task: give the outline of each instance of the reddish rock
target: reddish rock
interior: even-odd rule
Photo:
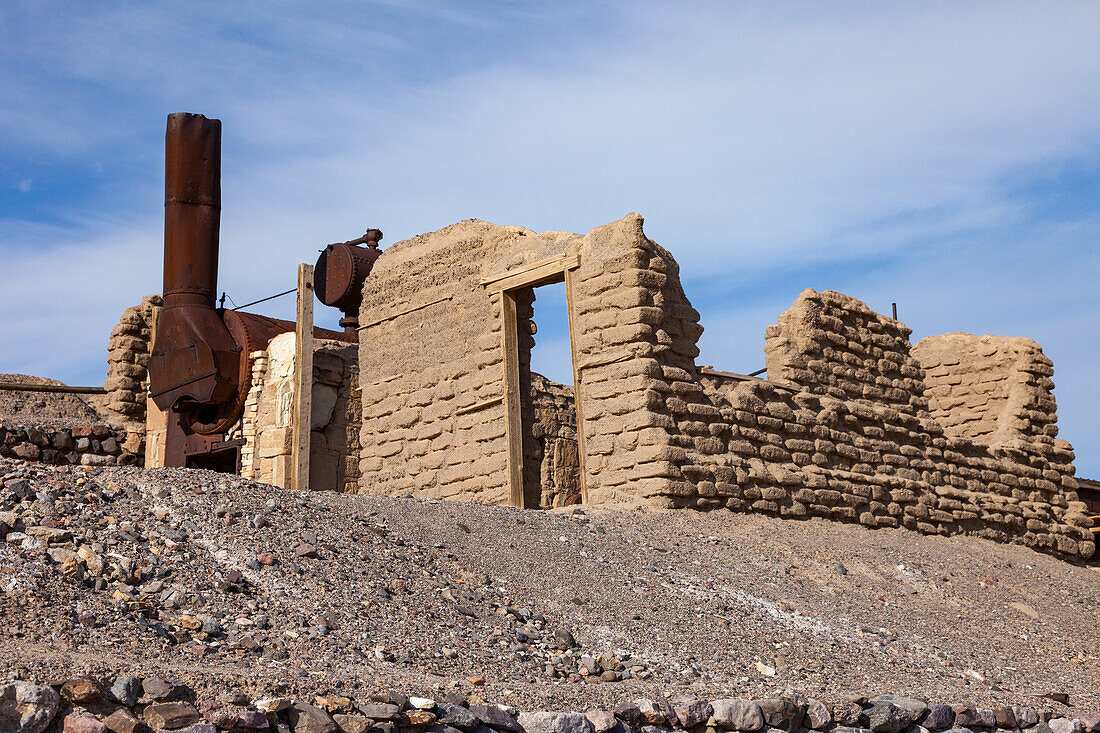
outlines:
[[[82,705],[87,705],[95,702],[102,698],[104,690],[95,680],[87,678],[79,678],[65,682],[60,689],[62,697],[74,703]]]
[[[94,717],[89,715],[83,715],[71,714],[64,717],[63,729],[64,733],[107,733],[108,729],[106,725]]]
[[[145,729],[145,725],[139,720],[128,710],[124,708],[120,708],[110,715],[104,722],[107,728],[114,733],[140,733]]]
[[[191,704],[184,702],[169,702],[149,705],[144,710],[145,721],[151,727],[157,730],[175,730],[193,725],[200,721],[200,714]]]

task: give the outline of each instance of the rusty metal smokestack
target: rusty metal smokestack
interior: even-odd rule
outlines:
[[[156,342],[149,361],[150,393],[158,407],[192,414],[196,431],[208,420],[198,414],[203,406],[216,406],[232,398],[238,387],[240,349],[214,307],[217,287],[220,209],[221,122],[197,114],[177,113],[168,116],[166,138],[164,262],[163,283],[164,302]]]
[[[165,308],[186,305],[214,307],[216,298],[221,200],[220,174],[221,152],[221,122],[197,114],[177,113],[168,116],[165,146],[165,211],[163,292]]]

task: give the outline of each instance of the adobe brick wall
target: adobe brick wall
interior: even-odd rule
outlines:
[[[932,415],[944,428],[945,433],[954,437],[967,438],[996,450],[1016,450],[1031,454],[1046,454],[1058,435],[1056,402],[1053,393],[1053,363],[1043,353],[1039,345],[1031,339],[951,333],[924,338],[913,347],[913,353],[925,370],[925,385]]]
[[[580,255],[574,283],[574,334],[585,451],[583,458],[588,503],[642,503],[666,507],[726,508],[796,517],[813,516],[941,534],[964,533],[1024,544],[1070,558],[1091,556],[1094,546],[1083,504],[1076,497],[1070,444],[1054,438],[1039,417],[1031,421],[1029,449],[992,446],[943,429],[926,397],[925,373],[909,345],[909,328],[840,293],[806,291],[765,335],[769,381],[721,374],[696,366],[701,325],[681,286],[673,255],[646,237],[636,213],[583,236],[468,221],[394,245],[379,258],[365,286],[359,354],[363,407],[360,491],[506,503],[507,485],[500,298],[481,287],[479,281],[557,255]],[[516,297],[522,369],[531,340],[529,300]],[[1027,410],[1041,404],[1052,419],[1054,405],[1032,395],[1021,398]]]

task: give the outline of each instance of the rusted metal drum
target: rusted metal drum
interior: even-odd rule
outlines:
[[[350,332],[354,332],[362,299],[363,285],[375,262],[381,253],[376,244],[382,237],[382,231],[371,229],[359,239],[342,243],[330,244],[321,252],[314,269],[315,292],[322,303],[340,309],[346,317],[339,322]],[[357,246],[361,243],[367,243],[367,247]]]

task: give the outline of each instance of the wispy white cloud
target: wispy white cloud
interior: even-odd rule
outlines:
[[[719,360],[742,370],[760,365],[760,330],[805,286],[865,289],[877,301],[898,300],[919,330],[987,330],[1033,336],[1055,353],[1062,415],[1096,402],[1078,365],[1096,358],[1095,345],[1057,335],[1059,317],[1096,318],[1100,304],[1059,285],[1081,282],[1080,248],[1090,224],[1065,221],[1049,232],[1026,196],[1006,185],[1059,162],[1079,162],[1100,172],[1100,5],[1084,2],[1009,2],[893,4],[774,3],[341,3],[321,8],[293,3],[196,3],[188,6],[7,3],[0,10],[0,149],[6,158],[47,156],[115,170],[113,180],[50,219],[0,204],[0,246],[8,260],[0,295],[4,343],[20,343],[16,360],[25,369],[60,377],[100,370],[106,331],[123,305],[158,287],[163,117],[168,111],[200,111],[225,120],[222,284],[239,302],[290,287],[295,262],[312,259],[318,247],[380,225],[388,243],[471,216],[543,229],[587,230],[636,209],[647,216],[647,232],[675,252],[706,324],[735,330]],[[1004,257],[1001,240],[1012,233],[1046,243],[1041,287],[1023,244]],[[37,334],[37,326],[80,322],[83,330],[65,350]],[[51,187],[21,162],[19,175],[36,183],[26,195],[47,211]],[[997,306],[975,304],[974,276]],[[943,271],[911,256],[919,251],[953,266]],[[1097,430],[1068,416],[1065,427],[1095,437]],[[1067,435],[1100,456],[1099,438]],[[939,303],[939,310],[912,308],[918,302]],[[275,314],[289,315],[290,305],[274,303]]]

